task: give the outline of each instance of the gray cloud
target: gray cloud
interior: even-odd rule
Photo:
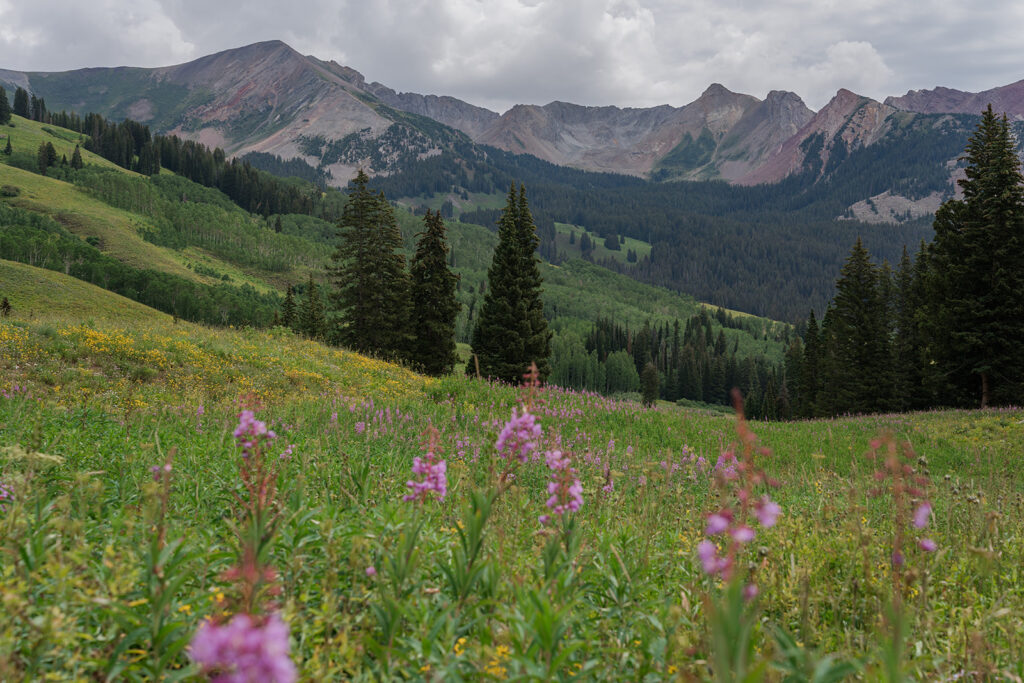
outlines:
[[[975,91],[1024,79],[1024,54],[1018,44],[1024,28],[1024,2],[993,0],[983,6],[951,0],[893,3],[886,0],[451,0],[307,0],[288,4],[259,0],[240,4],[194,0],[108,0],[100,3],[0,0],[0,69],[60,70],[91,66],[154,66],[178,63],[224,49],[277,37],[302,52],[357,68],[367,77],[399,90],[451,95],[501,111],[518,102],[543,104],[555,99],[590,105],[646,106],[692,102],[712,81],[762,98],[771,89],[794,90],[813,108],[820,108],[841,86],[876,98],[939,85]]]

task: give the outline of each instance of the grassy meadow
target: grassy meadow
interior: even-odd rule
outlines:
[[[301,680],[787,680],[1021,680],[1024,648],[1024,410],[950,411],[748,426],[770,454],[738,446],[777,486],[752,481],[750,492],[777,500],[782,512],[772,527],[753,524],[756,538],[736,548],[734,581],[707,574],[697,553],[712,514],[736,503],[720,459],[744,433],[735,418],[663,405],[653,409],[588,394],[498,386],[459,376],[431,380],[386,363],[311,342],[282,330],[214,329],[183,322],[62,275],[0,260],[0,291],[18,302],[0,330],[0,680],[203,680],[187,653],[192,636],[207,618],[227,618],[246,604],[236,579],[253,492],[233,433],[245,408],[277,433],[263,444],[271,478],[267,507],[273,521],[257,561],[272,570],[257,605],[279,613],[290,629],[289,650]],[[904,474],[929,480],[914,497],[931,502],[931,514],[920,531],[907,521],[908,489],[896,491],[868,453],[886,453],[885,433],[910,444]],[[549,449],[567,453],[582,485],[583,506],[545,525]],[[527,406],[544,432],[526,462],[499,457],[494,443],[514,410]],[[406,502],[413,461],[428,448],[447,463],[447,496]],[[757,597],[737,601],[734,586],[757,582]],[[918,547],[925,536],[936,544],[932,553]],[[48,307],[56,299],[75,301],[74,307]]]

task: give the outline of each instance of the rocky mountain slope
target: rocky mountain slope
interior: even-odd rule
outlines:
[[[57,73],[0,71],[0,85],[25,87],[46,100],[50,110],[68,109],[142,121],[158,131],[175,133],[239,155],[254,151],[301,159],[331,171],[337,183],[344,183],[359,166],[383,174],[443,152],[457,153],[471,142],[586,170],[621,173],[662,181],[720,179],[740,185],[774,184],[795,176],[813,182],[826,178],[856,152],[882,144],[880,153],[900,167],[899,145],[951,149],[949,144],[927,146],[921,138],[965,137],[970,122],[941,115],[978,114],[988,103],[1024,121],[1024,81],[975,94],[944,88],[911,92],[879,102],[843,89],[816,114],[792,92],[773,91],[763,100],[713,84],[695,101],[679,108],[667,105],[647,108],[587,107],[560,101],[544,105],[517,105],[502,115],[448,96],[400,93],[343,65],[302,55],[280,41],[268,41],[211,55],[185,64],[154,69],[129,68],[87,69]],[[883,170],[888,183],[873,194],[849,198],[861,215],[864,201],[883,195],[912,203],[926,197],[945,196],[955,191],[956,152],[932,162],[942,173],[922,185],[899,168]],[[918,215],[917,207],[885,214]]]
[[[991,104],[994,111],[1008,114],[1009,119],[1024,120],[1024,79],[1012,84],[994,88],[977,93],[972,93],[943,87],[939,87],[929,90],[912,90],[900,97],[887,97],[884,103],[901,110],[920,113],[956,113],[977,114]]]

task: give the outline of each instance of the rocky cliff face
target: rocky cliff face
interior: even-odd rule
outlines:
[[[870,145],[884,133],[887,118],[896,110],[892,107],[841,88],[830,102],[810,119],[759,167],[736,179],[741,184],[775,183],[796,172],[809,168],[818,168],[820,173],[827,167],[830,157],[840,144],[844,146],[843,155],[859,147]]]
[[[955,113],[980,114],[990,103],[996,113],[1006,113],[1010,119],[1024,120],[1024,79],[1012,84],[991,89],[977,93],[972,93],[943,87],[939,87],[929,90],[912,90],[900,97],[887,97],[884,103],[901,110],[919,113]]]

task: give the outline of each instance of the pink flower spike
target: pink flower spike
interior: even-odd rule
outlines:
[[[930,503],[926,501],[920,504],[915,510],[913,517],[913,523],[916,528],[921,529],[925,528],[927,526],[932,510]]]
[[[743,596],[744,600],[748,602],[754,599],[758,595],[759,591],[758,586],[753,583],[744,586],[743,591]]]
[[[755,506],[755,514],[762,527],[769,528],[775,525],[781,513],[781,507],[765,495]]]
[[[747,543],[755,539],[755,531],[748,526],[742,526],[731,531],[731,537],[739,543]]]
[[[730,521],[729,517],[721,513],[714,513],[708,516],[706,529],[705,533],[709,536],[713,536],[726,531],[729,527]]]
[[[933,552],[937,549],[937,545],[934,540],[928,538],[924,538],[919,541],[919,547],[926,552]]]
[[[704,571],[709,574],[715,574],[719,572],[723,569],[724,560],[718,557],[717,548],[713,542],[705,539],[698,544],[697,552]]]

